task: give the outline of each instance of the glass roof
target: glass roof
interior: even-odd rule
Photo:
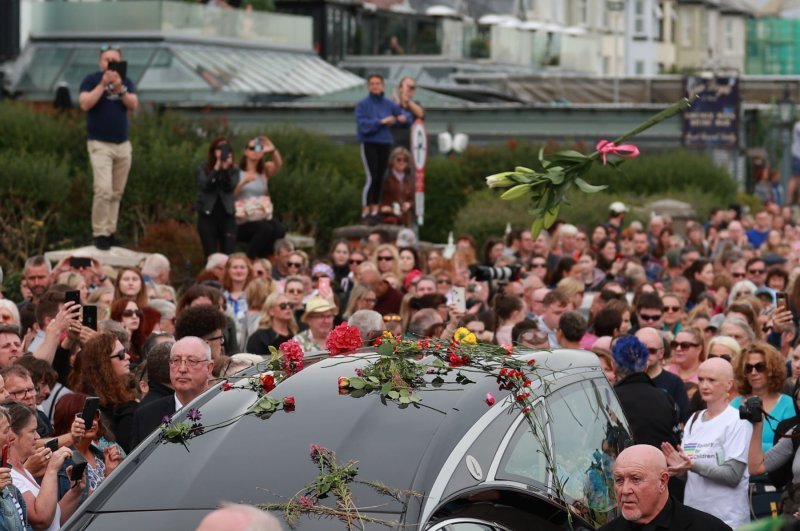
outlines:
[[[254,101],[280,101],[312,96],[320,96],[364,85],[364,80],[352,73],[336,68],[312,53],[234,46],[197,40],[184,42],[159,38],[149,41],[120,42],[128,68],[128,74],[144,101],[186,101],[217,103],[242,103]],[[50,38],[31,42],[17,61],[12,78],[12,90],[26,100],[51,100],[58,85],[65,82],[76,102],[80,83],[87,74],[97,70],[98,48],[96,43],[62,41]]]

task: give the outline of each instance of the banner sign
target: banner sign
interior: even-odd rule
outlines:
[[[683,145],[688,147],[738,148],[740,95],[738,78],[730,76],[709,78],[696,76],[689,76],[684,79],[685,95],[692,103],[692,107],[683,113]]]

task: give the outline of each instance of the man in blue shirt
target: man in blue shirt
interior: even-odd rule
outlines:
[[[79,101],[81,109],[87,112],[88,152],[93,171],[94,191],[92,214],[92,228],[94,243],[98,249],[107,250],[113,244],[119,243],[115,236],[120,204],[125,188],[131,164],[131,145],[128,138],[128,111],[135,111],[138,106],[138,98],[135,93],[135,86],[129,78],[122,79],[119,73],[108,66],[113,63],[119,65],[122,61],[122,51],[116,46],[102,46],[99,58],[100,71],[87,75],[81,83]]]
[[[378,213],[380,204],[383,178],[387,168],[389,156],[393,141],[391,128],[397,124],[410,123],[413,119],[411,113],[403,109],[396,103],[384,97],[384,78],[377,74],[371,74],[368,78],[368,86],[369,94],[358,102],[355,109],[355,114],[358,138],[361,143],[361,156],[366,176],[366,181],[362,194],[362,218],[366,221],[377,222]]]

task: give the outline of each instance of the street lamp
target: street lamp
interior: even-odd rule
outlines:
[[[783,199],[784,203],[786,200],[786,194],[792,174],[791,165],[791,136],[794,123],[795,109],[795,103],[791,97],[789,85],[785,85],[782,99],[778,103],[778,111],[780,122],[782,129],[782,151],[783,149],[781,180]]]

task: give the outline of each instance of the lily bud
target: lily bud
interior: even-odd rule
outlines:
[[[516,183],[507,177],[515,172],[504,172],[502,173],[496,174],[486,177],[486,183],[489,188],[505,188],[511,186]]]

